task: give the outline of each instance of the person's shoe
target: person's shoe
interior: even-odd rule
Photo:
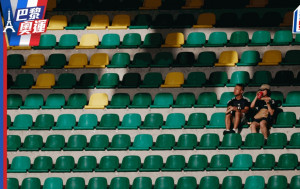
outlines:
[[[236,133],[235,130],[230,130],[230,133]]]
[[[233,130],[224,130],[223,135],[225,135],[233,132],[231,131]]]
[[[264,145],[267,145],[267,139],[264,139]]]

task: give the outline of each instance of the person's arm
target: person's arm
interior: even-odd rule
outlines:
[[[268,112],[269,112],[272,117],[275,111],[272,107],[270,101],[272,100],[269,98],[265,98],[267,99],[264,99],[266,103],[268,108]]]
[[[245,106],[245,108],[241,110],[241,113],[247,113],[249,110],[249,106]]]
[[[251,109],[255,108],[255,106],[257,99],[257,94],[254,99],[251,103],[250,107]]]

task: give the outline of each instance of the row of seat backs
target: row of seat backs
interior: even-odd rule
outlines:
[[[16,135],[7,135],[7,151],[62,151],[60,150],[68,151],[84,151],[125,150],[180,150],[191,150],[195,149],[200,150],[215,150],[217,149],[222,150],[243,149],[241,150],[250,149],[300,149],[300,133],[293,133],[289,141],[288,141],[285,133],[280,133],[271,133],[266,143],[262,134],[258,133],[251,133],[246,135],[244,143],[240,134],[236,133],[226,134],[223,138],[221,143],[218,133],[206,133],[201,136],[199,143],[196,134],[181,134],[176,142],[174,134],[164,134],[158,135],[155,142],[150,134],[139,134],[134,137],[133,144],[129,135],[125,134],[117,134],[113,136],[110,143],[107,135],[98,134],[91,137],[89,143],[87,141],[87,137],[84,135],[71,135],[68,139],[67,144],[63,135],[49,135],[44,144],[42,136],[38,135],[27,135],[22,144],[20,136]]]
[[[183,189],[197,189],[195,188],[203,189],[220,188],[220,184],[224,189],[234,188],[239,189],[251,189],[253,188],[262,189],[266,188],[271,189],[283,188],[298,189],[300,186],[300,175],[294,175],[289,183],[285,175],[273,175],[268,178],[267,184],[265,184],[265,180],[263,176],[256,175],[254,176],[248,176],[245,181],[244,188],[242,180],[240,176],[225,176],[221,184],[220,179],[216,176],[205,176],[200,178],[199,185],[197,185],[197,179],[194,177],[185,176],[179,178],[176,184],[173,177],[166,176],[158,177],[155,180],[154,186],[152,186],[152,179],[149,177],[136,177],[133,179],[132,186],[130,186],[129,178],[125,177],[115,177],[111,179],[109,187],[111,189],[150,189],[154,187],[154,189],[165,188],[170,188]],[[66,180],[65,188],[72,189],[86,189],[85,179],[81,177],[71,177]],[[90,178],[87,184],[87,189],[108,188],[108,180],[104,177],[94,177]],[[63,189],[63,179],[59,177],[49,177],[45,179],[43,184],[43,188],[52,189]],[[22,180],[21,187],[23,189],[41,189],[41,183],[40,179],[35,177],[27,178]],[[19,182],[17,178],[8,177],[7,180],[8,189],[19,189]]]
[[[19,54],[10,54],[7,58],[8,69],[38,69],[42,68],[47,69],[60,69],[64,68],[68,69],[77,68],[123,68],[127,67],[132,68],[157,67],[188,67],[192,66],[197,67],[230,66],[254,66],[258,65],[263,66],[290,65],[300,65],[299,59],[299,50],[291,50],[287,51],[284,58],[282,58],[282,53],[278,50],[271,50],[265,51],[262,60],[260,59],[260,55],[258,51],[249,50],[242,53],[240,61],[238,58],[238,53],[235,51],[222,51],[218,60],[214,51],[205,51],[198,54],[197,60],[195,60],[195,56],[193,52],[182,52],[178,53],[175,60],[171,52],[158,52],[153,59],[150,53],[145,52],[141,53],[136,53],[131,62],[129,53],[115,53],[112,57],[111,61],[109,63],[109,56],[105,53],[96,53],[92,55],[89,62],[87,55],[82,53],[71,54],[68,63],[66,56],[60,53],[51,54],[46,63],[44,54],[30,54],[25,61],[23,55]]]

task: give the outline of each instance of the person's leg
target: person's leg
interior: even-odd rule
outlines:
[[[225,118],[225,122],[226,130],[229,131],[230,129],[231,124],[232,120],[232,114],[230,113],[228,114],[226,114]]]
[[[234,130],[238,129],[238,127],[241,121],[242,113],[241,112],[237,112],[236,110],[235,115],[234,124],[233,128]]]
[[[260,123],[260,127],[261,131],[264,136],[265,139],[269,138],[268,137],[267,120],[266,122],[266,120],[262,120]]]
[[[260,124],[259,123],[254,121],[255,122],[252,122],[250,126],[251,132],[252,133],[257,133],[257,128],[258,128]]]

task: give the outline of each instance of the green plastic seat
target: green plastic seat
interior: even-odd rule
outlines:
[[[224,47],[227,43],[227,34],[224,32],[212,32],[209,37],[208,42],[205,44],[203,45],[206,47]]]
[[[191,28],[195,23],[195,19],[193,14],[179,14],[176,19],[174,23],[173,28]],[[173,2],[175,3],[170,3],[173,5],[177,2]],[[179,1],[182,2],[181,0]]]
[[[120,168],[116,171],[121,172],[137,172],[137,171],[141,166],[141,160],[139,156],[133,155],[129,155],[131,156],[125,156],[122,160],[122,162]]]
[[[299,98],[300,96],[300,92],[298,91],[292,91],[287,94],[285,103],[282,104],[283,107],[298,107],[300,106],[300,102]],[[294,122],[294,119],[293,115],[289,115],[293,117],[288,117],[291,118]],[[291,121],[290,119],[289,121]]]
[[[150,108],[171,108],[169,107],[173,105],[173,95],[170,93],[160,93],[156,94],[156,95],[154,99],[153,105],[150,105]]]
[[[104,34],[101,41],[100,45],[97,46],[98,49],[113,49],[117,48],[120,44],[120,36],[117,34],[111,33],[107,33],[109,34]]]
[[[144,39],[143,44],[139,47],[142,48],[160,48],[163,42],[163,38],[161,33],[147,33]]]
[[[99,127],[96,127],[96,129],[116,129],[119,125],[120,121],[119,116],[118,114],[104,114],[101,118],[100,122]]]
[[[76,86],[75,84],[75,89],[91,89],[95,88],[95,87],[98,83],[98,75],[94,73],[85,73],[81,75],[79,80],[77,84]]]
[[[140,88],[156,88],[160,87],[160,86],[163,82],[162,74],[159,72],[151,72],[147,73],[144,77],[144,79],[141,85],[140,84]]]
[[[33,124],[33,120],[31,115],[27,114],[17,114],[15,118],[13,124],[9,129],[12,130],[29,130],[29,129]]]
[[[21,189],[37,189],[41,188],[41,183],[39,178],[31,177],[29,178],[24,178],[21,185]]]
[[[87,186],[87,189],[94,189],[103,188],[107,188],[107,179],[104,177],[94,177],[90,179]]]
[[[250,87],[257,86],[261,86],[263,84],[270,84],[272,80],[272,76],[270,71],[256,71],[253,76],[252,80],[249,82],[248,86],[252,86]]]
[[[282,92],[280,91],[272,91],[271,96],[270,95],[271,99],[274,99],[275,101],[279,101],[283,102],[284,97]]]
[[[89,21],[87,16],[85,15],[75,15],[73,16],[72,16],[71,20],[67,27],[64,28],[67,30],[83,30],[89,25]]]
[[[30,158],[27,156],[17,156],[13,158],[11,165],[9,169],[7,169],[7,173],[26,173],[29,168],[30,170]]]
[[[190,114],[187,124],[187,125],[184,126],[185,129],[200,129],[204,128],[205,125],[207,125],[207,115],[204,113],[194,113]]]
[[[164,125],[160,128],[165,129],[181,129],[185,124],[185,117],[183,113],[171,113],[167,116],[166,120],[165,125]]]
[[[24,58],[22,54],[11,54],[7,56],[7,69],[20,69],[22,65],[26,64],[25,63]]]
[[[168,52],[158,52],[155,56],[153,63],[149,66],[152,67],[170,67],[173,62],[173,57],[172,53]]]
[[[252,176],[249,176],[247,177],[245,182],[244,189],[254,189],[252,188],[260,189],[264,189],[265,187],[265,181],[264,177],[256,175]]]
[[[179,137],[177,144],[175,145],[173,149],[176,150],[193,150],[197,145],[197,136],[194,134],[181,134]]]
[[[205,51],[200,53],[199,53],[197,61],[193,66],[198,67],[213,67],[214,65],[217,61],[217,60],[215,52],[211,51]]]
[[[126,33],[124,37],[122,43],[119,47],[120,48],[138,48],[141,44],[141,37],[139,33]]]
[[[242,138],[240,134],[238,133],[228,133],[230,134],[226,134],[223,138],[223,142],[222,140],[221,146],[219,146],[220,151],[222,149],[238,149],[242,144]]]
[[[53,129],[51,130],[72,130],[72,128],[74,128],[76,124],[76,118],[74,114],[60,114],[58,118],[55,126],[51,128]]]
[[[207,133],[202,135],[200,141],[199,146],[196,147],[197,150],[215,150],[218,146],[219,148],[220,140],[219,135],[218,135],[214,133]]]
[[[237,176],[225,176],[223,180],[221,189],[242,189],[242,181],[241,177]]]
[[[159,177],[155,180],[154,189],[173,189],[175,186],[173,177],[165,176],[161,176],[163,177]]]
[[[132,146],[128,148],[130,149],[128,150],[148,150],[152,147],[153,143],[153,140],[152,135],[148,134],[138,134],[140,135],[136,135]]]
[[[66,105],[62,108],[67,109],[83,109],[84,106],[87,105],[87,98],[85,94],[81,93],[74,93],[70,95],[68,99],[67,105]]]
[[[185,169],[184,167],[184,171],[204,171],[204,169],[206,169],[208,165],[208,160],[206,156],[204,155],[198,154],[194,154],[196,155],[191,155],[189,158],[188,163],[186,167]]]
[[[207,82],[205,86],[208,87],[223,87],[227,84],[228,80],[228,77],[226,72],[220,71],[216,71],[218,72],[213,72],[211,73]]]
[[[71,172],[72,168],[73,170],[75,166],[75,161],[73,156],[61,156],[57,158],[55,164],[54,168],[50,171],[53,172]]]
[[[51,49],[56,46],[56,36],[52,34],[42,34],[40,38],[39,44],[38,46],[34,46],[33,49]]]
[[[294,84],[292,85],[296,86],[300,86],[300,73],[299,71],[294,81]]]
[[[277,116],[276,124],[273,124],[272,127],[277,128],[292,128],[296,123],[297,122],[296,115],[294,112],[280,112]]]
[[[289,189],[296,189],[300,187],[300,175],[296,175],[292,177],[289,187],[291,188]]]
[[[152,99],[151,95],[148,93],[137,93],[133,98],[132,104],[127,107],[132,108],[147,108],[151,105]]]
[[[292,71],[286,70],[281,70],[276,73],[274,78],[271,84],[271,85],[276,86],[288,86],[292,85],[292,84],[294,81],[294,75]]]
[[[116,73],[107,73],[103,74],[98,85],[96,86],[97,90],[99,88],[117,88],[115,87],[119,85],[119,75]]]
[[[271,36],[269,31],[255,31],[252,36],[251,41],[252,42],[248,43],[248,46],[267,46],[271,41]]]
[[[11,119],[10,115],[7,115],[7,127],[8,129],[11,125]]]
[[[150,177],[136,177],[135,179],[134,177],[133,183],[131,188],[134,189],[152,189],[152,181]]]
[[[184,169],[185,167],[185,159],[183,155],[169,155],[167,159],[165,165],[161,170],[164,171],[180,171]]]
[[[279,157],[279,159],[276,167],[274,167],[274,170],[295,170],[297,168],[298,164],[298,158],[296,154],[291,153],[287,153],[285,154],[281,154]]]
[[[190,72],[188,76],[186,81],[185,82],[182,86],[184,88],[190,88],[199,87],[203,87],[206,81],[206,77],[204,72]]]
[[[22,106],[23,101],[22,100],[22,96],[19,94],[8,94],[7,97],[7,109],[17,109],[21,106]]]
[[[129,180],[127,177],[115,177],[111,180],[110,184],[109,189],[129,189],[130,185]]]
[[[252,171],[263,170],[272,170],[275,165],[275,156],[272,154],[259,154],[256,158],[256,159],[255,163],[251,169]]]
[[[73,170],[73,172],[94,172],[92,171],[96,168],[97,164],[97,161],[95,156],[81,156],[78,160],[77,166]]]
[[[51,114],[39,114],[36,119],[35,123],[34,124],[31,128],[31,130],[50,130],[54,125],[54,116]]]
[[[188,47],[186,48],[195,47],[201,47],[205,44],[206,40],[206,37],[204,33],[202,32],[191,32],[188,36],[186,41],[185,44],[182,45],[182,47]]]
[[[42,67],[45,69],[62,69],[67,63],[66,59],[66,55],[65,54],[55,53],[56,54],[51,54],[48,59],[48,60],[44,66]]]
[[[119,167],[119,160],[117,156],[103,156],[100,161],[99,167],[94,171],[98,172],[115,172]]]
[[[130,136],[126,134],[118,134],[113,136],[112,141],[108,149],[106,150],[127,150],[131,144]]]
[[[205,176],[201,178],[199,186],[199,189],[206,189],[219,188],[219,178],[215,176]]]
[[[138,88],[139,84],[140,86],[141,81],[141,77],[139,73],[126,73],[123,77],[123,79],[120,84],[119,87],[120,88]]]
[[[62,73],[64,74],[60,74],[55,86],[53,86],[53,89],[70,89],[74,88],[74,87],[76,84],[77,83],[75,74],[71,73]]]
[[[294,41],[293,40],[292,45],[300,45],[300,34],[296,34]]]
[[[134,20],[129,27],[129,29],[148,29],[152,21],[152,19],[151,15],[147,14],[137,14],[134,19]]]
[[[161,170],[163,166],[163,160],[162,156],[158,155],[148,155],[150,156],[146,156],[143,164],[139,171],[142,172],[157,172]]]
[[[285,147],[288,149],[299,149],[300,147],[300,134],[299,132],[297,133],[293,133],[290,139],[289,144]]]
[[[261,149],[261,148],[264,144],[264,136],[260,133],[250,133],[246,136],[244,144],[241,147],[241,149]]]
[[[53,161],[51,157],[49,156],[40,156],[36,157],[33,164],[31,168],[28,172],[33,173],[49,172],[52,169],[53,165]]]
[[[64,148],[65,144],[65,137],[62,135],[49,135],[46,140],[45,146],[40,150],[45,151],[60,151]]]
[[[16,77],[16,79],[14,83],[10,88],[13,89],[30,89],[33,84],[34,86],[34,79],[32,74],[18,74]]]
[[[177,184],[176,189],[196,189],[197,187],[197,181],[195,177],[184,176],[186,177],[181,177],[178,179],[178,183]]]
[[[267,144],[262,148],[266,149],[283,149],[287,144],[287,137],[285,133],[271,133],[268,138],[267,140]]]
[[[293,40],[293,35],[291,31],[289,30],[282,30],[275,32],[274,37],[272,43],[269,44],[272,46],[286,46],[291,44]]]
[[[174,105],[171,106],[174,108],[191,108],[195,103],[195,97],[194,93],[179,93],[176,99],[176,101]]]
[[[227,46],[232,47],[246,46],[247,45],[249,41],[249,37],[248,32],[244,31],[236,31],[232,33],[230,39],[229,44],[228,42]]]
[[[19,189],[19,183],[18,179],[14,178],[7,178],[7,189]]]
[[[173,16],[171,14],[167,14],[167,13],[165,14],[158,14],[152,22],[150,26],[151,29],[162,29],[171,28],[173,25]]]
[[[286,176],[282,175],[272,175],[274,176],[269,177],[267,185],[267,187],[265,188],[270,189],[281,189],[288,188],[288,185]]]
[[[21,146],[21,137],[18,135],[7,135],[7,151],[17,151]]]
[[[217,109],[218,108],[224,107],[223,108],[227,107],[227,103],[233,98],[235,97],[233,93],[234,92],[226,92],[222,93],[222,94],[220,98],[219,104],[216,105]]]
[[[210,125],[206,125],[206,128],[209,129],[225,129],[225,113],[221,112],[217,112],[219,113],[213,113],[210,119],[209,124]]]
[[[253,162],[252,157],[250,154],[238,154],[237,156],[236,154],[233,160],[232,166],[227,169],[230,171],[249,171],[249,170],[252,166]]]
[[[47,97],[45,105],[41,107],[43,108],[41,109],[61,109],[65,104],[65,96],[62,94],[51,94]]]
[[[240,61],[235,65],[239,66],[256,66],[260,60],[260,55],[258,51],[252,50],[247,50],[249,51],[244,51],[242,54]]]
[[[232,73],[230,81],[226,86],[229,87],[233,87],[237,85],[235,84],[240,84],[247,85],[249,83],[250,77],[249,73],[246,71],[236,71]]]
[[[281,65],[300,65],[300,58],[299,56],[300,50],[288,50],[285,55],[284,59],[283,60],[280,64]]]
[[[109,144],[109,140],[107,135],[99,134],[92,136],[88,145],[85,149],[87,151],[103,151],[107,148]]]
[[[151,149],[154,150],[171,150],[175,145],[175,136],[172,134],[162,134],[158,136],[155,143]]]
[[[56,49],[74,49],[78,44],[78,39],[76,34],[63,34],[60,38],[58,45],[54,48]]]
[[[197,104],[194,105],[195,108],[210,108],[215,107],[213,106],[217,104],[217,96],[215,92],[202,92],[204,93],[200,93],[198,99]]]
[[[149,66],[152,62],[152,57],[150,53],[148,52],[139,52],[141,53],[137,53],[134,55],[132,63],[127,66],[130,68],[144,68],[149,67]]]
[[[130,103],[130,98],[128,93],[117,93],[113,95],[109,105],[107,106],[106,107],[106,108],[111,109],[122,109],[127,107]]]
[[[44,103],[44,99],[42,94],[31,94],[27,95],[25,99],[24,104],[23,106],[20,106],[20,109],[40,109],[40,108]]]
[[[108,66],[107,64],[107,68],[123,68],[127,67],[128,64],[129,66],[130,61],[130,57],[128,53],[115,53],[112,58],[111,62]]]
[[[46,178],[44,182],[43,189],[63,189],[63,182],[62,178],[58,177],[50,177]]]
[[[66,181],[65,189],[84,189],[85,187],[85,182],[84,178],[80,177],[70,177],[69,179],[68,177],[67,183]]]
[[[65,151],[83,151],[83,150],[87,145],[87,139],[85,135],[71,135],[68,140],[67,144],[65,145],[67,146],[62,149]]]
[[[79,119],[78,124],[75,128],[74,126],[74,130],[93,130],[98,124],[97,116],[94,114],[82,114]]]
[[[19,150],[22,151],[38,151],[42,148],[43,144],[43,139],[41,135],[27,135],[25,138],[24,142],[22,146]]]
[[[208,168],[205,170],[210,171],[226,171],[227,169],[230,165],[230,159],[228,155],[224,154],[216,154],[218,155],[213,155]]]
[[[179,54],[178,52],[176,59],[172,65],[172,67],[189,67],[193,65],[195,61],[194,53],[192,52],[180,52]]]
[[[252,102],[256,96],[256,93],[258,92],[246,92],[244,93],[243,94],[244,98],[247,98],[249,102]]]
[[[12,88],[10,87],[14,85],[14,82],[12,76],[9,74],[7,74],[7,89]],[[29,88],[30,88],[30,87],[29,86]]]
[[[142,122],[141,123],[141,118],[140,114],[134,113],[131,113],[124,115],[121,125],[117,128],[120,129],[136,129],[141,126]]]

